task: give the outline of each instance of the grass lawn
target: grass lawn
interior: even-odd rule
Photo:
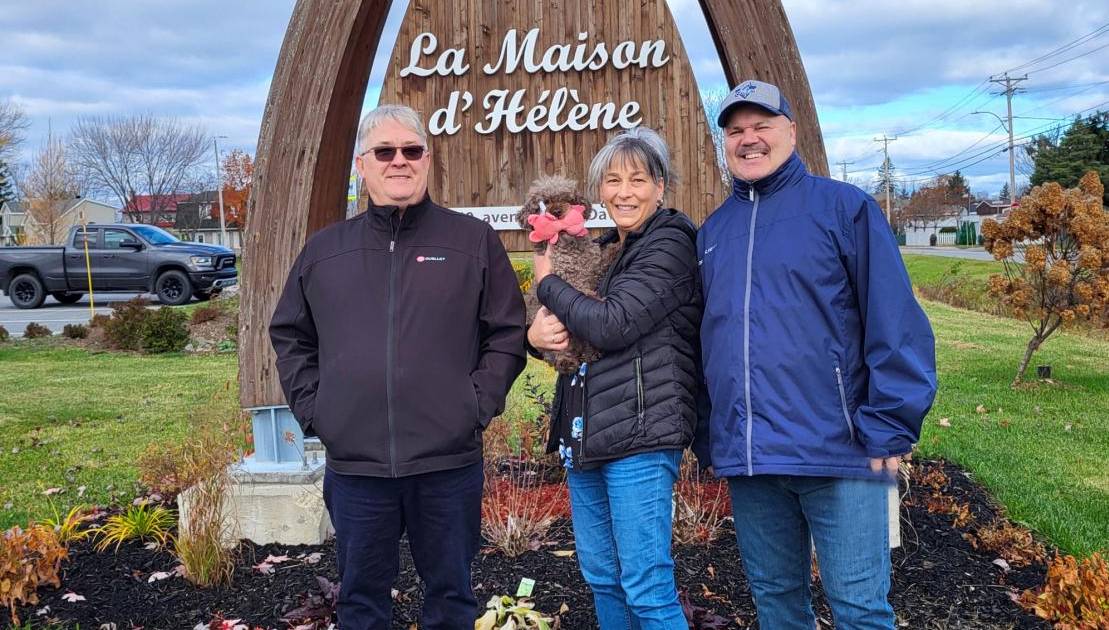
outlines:
[[[59,339],[0,343],[0,482],[0,528],[26,524],[27,520],[51,515],[44,489],[61,487],[65,491],[51,498],[60,509],[78,503],[106,503],[114,497],[128,502],[134,497],[135,461],[149,443],[179,438],[185,433],[187,413],[199,405],[210,404],[215,394],[230,384],[230,394],[217,403],[226,406],[229,419],[237,413],[237,358],[235,354],[146,356],[108,353],[92,354],[80,349],[60,347]],[[78,487],[85,486],[83,497],[77,498]]]
[[[980,283],[984,287],[990,275],[1003,273],[1003,264],[996,261],[986,261],[919,254],[905,253],[902,257],[914,285],[938,283],[944,276],[956,276]]]
[[[940,386],[937,400],[926,424],[918,451],[928,457],[943,457],[967,467],[1007,507],[1011,517],[1024,522],[1067,552],[1080,555],[1109,550],[1109,371],[1109,343],[1083,336],[1057,332],[1033,358],[1033,365],[1051,364],[1056,383],[1036,383],[1014,391],[1009,385],[1031,331],[1027,322],[988,316],[932,302],[923,303],[937,334],[937,358]],[[938,422],[946,417],[951,427],[942,427]],[[978,413],[979,404],[989,412]]]

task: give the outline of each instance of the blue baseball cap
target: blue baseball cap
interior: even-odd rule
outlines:
[[[741,83],[732,90],[722,104],[717,123],[719,127],[725,127],[731,112],[740,105],[751,104],[758,106],[775,115],[782,115],[793,121],[793,115],[789,104],[777,86],[756,80],[748,80]]]

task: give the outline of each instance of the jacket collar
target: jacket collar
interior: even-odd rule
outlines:
[[[660,208],[653,213],[644,223],[639,229],[628,233],[626,236],[624,245],[626,246],[638,239],[651,230],[654,225],[666,223],[668,218],[677,211],[664,208]],[[619,242],[619,235],[616,228],[611,228],[594,240],[601,246]]]
[[[795,182],[809,173],[795,150],[788,159],[773,173],[759,180],[749,182],[733,177],[733,194],[743,199],[749,199],[751,189],[755,190],[761,196],[770,195],[781,189],[787,185]]]
[[[429,194],[425,192],[423,199],[415,204],[408,206],[402,216],[399,212],[399,207],[395,205],[376,205],[371,200],[365,214],[373,228],[390,232],[407,229],[416,225],[429,208],[434,206]]]

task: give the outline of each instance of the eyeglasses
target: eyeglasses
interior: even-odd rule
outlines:
[[[417,145],[412,145],[401,147],[393,147],[389,146],[383,147],[376,147],[366,151],[361,154],[373,153],[376,160],[380,162],[392,162],[396,155],[398,148],[405,159],[409,161],[415,161],[421,159],[426,151],[425,147]]]

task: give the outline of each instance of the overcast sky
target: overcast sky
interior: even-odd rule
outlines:
[[[1015,69],[1014,76],[1030,75],[1014,100],[1015,132],[1018,137],[1047,128],[1076,113],[1109,109],[1109,1],[1079,0],[1063,6],[1053,0],[783,0],[812,86],[830,163],[848,161],[849,178],[868,181],[882,160],[874,136],[899,135],[890,146],[891,159],[908,185],[960,166],[975,190],[995,195],[1008,177],[1008,157],[997,152],[1008,138],[993,116],[970,113],[978,109],[1005,115],[1005,100],[987,80],[993,74]],[[122,114],[147,111],[202,123],[214,134],[227,136],[220,144],[253,152],[273,70],[294,2],[290,0],[107,0],[78,2],[55,0],[0,0],[0,97],[18,101],[33,122],[23,154],[41,144],[49,129],[61,136],[81,114]],[[669,0],[703,90],[721,86],[723,76],[696,0]],[[402,11],[395,7],[383,41],[392,44]],[[1071,48],[1030,65],[1025,64],[1091,33]]]

